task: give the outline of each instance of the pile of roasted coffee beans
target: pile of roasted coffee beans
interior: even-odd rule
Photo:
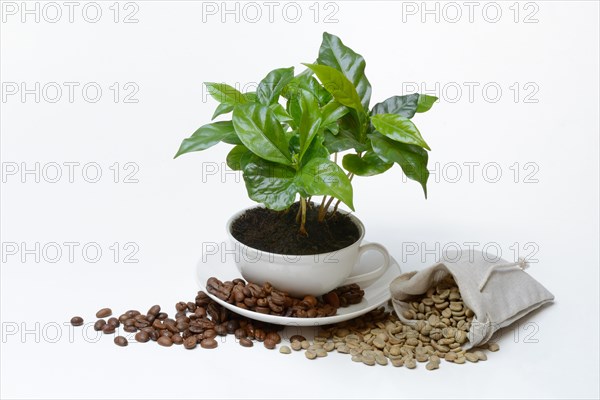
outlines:
[[[333,290],[318,298],[314,296],[308,295],[301,298],[295,298],[286,293],[275,288],[268,282],[261,286],[252,282],[247,283],[242,279],[235,279],[231,281],[222,282],[214,277],[210,277],[207,282],[206,286],[209,293],[224,301],[243,309],[247,309],[260,313],[279,316],[303,318],[312,318],[332,316],[337,313],[338,308],[360,303],[364,295],[364,291],[356,284],[346,285]]]
[[[176,312],[173,319],[168,314],[162,311],[160,305],[154,305],[144,314],[136,310],[129,310],[119,316],[106,319],[112,315],[112,309],[104,308],[95,313],[98,319],[94,324],[94,330],[109,334],[113,334],[122,324],[122,330],[129,333],[135,333],[135,340],[142,343],[153,341],[163,346],[182,345],[187,349],[192,349],[198,346],[207,349],[215,349],[218,345],[217,336],[234,335],[242,347],[252,347],[255,341],[262,342],[266,348],[273,349],[282,341],[278,333],[283,327],[264,323],[245,318],[231,312],[214,301],[205,293],[200,291],[193,302],[178,302],[175,306]],[[119,346],[128,346],[128,341],[126,337],[119,335],[114,338],[114,343]],[[76,316],[71,319],[71,323],[74,327],[83,325],[83,318]]]

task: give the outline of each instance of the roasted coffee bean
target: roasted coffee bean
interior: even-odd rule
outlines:
[[[142,329],[151,325],[146,321],[136,321],[134,324],[135,327],[139,329]]]
[[[239,341],[240,345],[244,347],[252,347],[253,345],[253,341],[247,338],[241,338]]]
[[[255,333],[254,335],[256,340],[260,342],[263,342],[266,338],[266,333],[261,329],[255,329]]]
[[[140,331],[135,335],[135,339],[137,342],[144,343],[149,341],[150,339],[150,337],[148,333],[144,331]]]
[[[328,304],[335,308],[339,308],[340,306],[340,300],[336,292],[332,291],[323,295],[323,300]]]
[[[100,319],[96,321],[94,325],[94,330],[97,331],[101,331],[104,327],[106,325],[106,321],[102,319]]]
[[[158,331],[154,330],[152,330],[152,331],[148,333],[151,340],[153,341],[157,341],[159,339],[160,335]]]
[[[96,317],[99,318],[104,318],[108,317],[112,315],[112,310],[109,308],[102,308],[96,313]]]
[[[163,336],[169,337],[169,338],[173,336],[173,333],[170,331],[166,329],[159,331],[160,335]]]
[[[183,343],[184,341],[182,337],[178,334],[174,334],[171,338],[174,344],[179,345]]]
[[[124,323],[129,317],[127,315],[123,314],[118,317],[118,318],[121,323]]]
[[[157,341],[158,344],[162,346],[168,347],[172,346],[173,342],[169,337],[165,336],[160,336]]]
[[[187,308],[189,312],[195,312],[197,305],[193,302],[187,302]]]
[[[157,319],[153,322],[152,327],[159,330],[167,329],[165,324],[162,320],[158,319]]]
[[[114,343],[119,346],[124,347],[128,345],[128,342],[126,338],[122,336],[116,336],[114,339]]]
[[[70,322],[72,326],[79,326],[83,325],[84,321],[82,317],[76,316],[72,318],[71,318]]]
[[[137,310],[127,310],[125,314],[130,318],[135,318],[136,316],[142,314]]]
[[[164,320],[168,318],[168,314],[163,312],[159,312],[161,313],[157,314],[156,319],[160,320]]]
[[[114,317],[112,317],[108,319],[107,324],[110,324],[116,326],[114,327],[119,327],[120,325],[120,323],[118,319]]]
[[[167,330],[168,330],[173,333],[178,333],[179,331],[179,330],[176,326],[175,322],[171,322],[170,320],[170,322],[165,324]]]
[[[152,315],[156,317],[159,313],[160,313],[161,309],[160,305],[154,305],[148,310],[147,315]]]
[[[265,340],[271,340],[278,344],[281,342],[281,338],[280,335],[275,332],[270,332],[266,334]]]
[[[189,328],[189,324],[183,321],[177,323],[176,328],[177,328],[179,332],[183,332]]]
[[[106,334],[112,334],[114,333],[116,328],[114,325],[106,324],[102,329],[103,333]]]
[[[125,320],[123,324],[126,326],[133,326],[137,321],[133,318],[129,318]]]
[[[204,307],[198,306],[194,312],[194,316],[195,314],[198,318],[202,318],[206,316],[207,315],[206,310]]]
[[[239,322],[236,320],[228,320],[226,324],[226,330],[228,334],[234,334],[235,332],[239,327]]]
[[[206,338],[202,340],[200,344],[202,348],[209,349],[213,349],[217,347],[218,346],[218,342],[214,339],[210,338]]]
[[[273,349],[276,347],[276,343],[277,344],[275,340],[268,338],[269,339],[265,339],[263,343],[264,347],[268,349]]]
[[[217,332],[213,329],[209,329],[203,332],[203,338],[207,338],[211,339],[216,337],[217,336]]]
[[[298,341],[301,342],[306,340],[306,338],[304,336],[300,335],[294,335],[289,338],[290,342]]]
[[[135,326],[127,325],[123,327],[123,330],[126,332],[132,333],[137,332],[138,329]],[[106,326],[111,326],[107,324]],[[113,326],[113,330],[114,332],[114,328]]]
[[[183,342],[184,348],[189,349],[194,349],[197,345],[197,340],[195,336],[189,336],[191,337],[187,337]]]
[[[175,314],[175,318],[176,320],[183,317],[187,316],[187,313],[184,311],[180,311],[182,312],[178,312]]]
[[[218,336],[226,336],[228,333],[227,327],[225,325],[221,324],[216,326],[215,325],[215,330]]]
[[[246,337],[246,330],[242,328],[239,328],[235,330],[234,334],[236,339],[241,339]]]

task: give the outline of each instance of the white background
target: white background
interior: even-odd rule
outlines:
[[[3,176],[1,230],[3,247],[1,275],[1,393],[3,398],[141,398],[244,397],[264,398],[467,397],[598,398],[598,383],[598,232],[599,42],[597,2],[477,3],[470,22],[466,4],[427,3],[438,14],[424,14],[422,2],[320,2],[316,23],[313,2],[298,4],[302,18],[294,24],[295,8],[280,2],[269,22],[268,8],[261,1],[262,19],[252,24],[256,11],[238,3],[238,13],[221,22],[222,3],[213,3],[218,14],[203,13],[202,2],[137,1],[132,7],[121,3],[118,23],[110,2],[99,2],[102,13],[99,23],[86,22],[81,13],[87,2],[80,2],[69,23],[68,8],[59,2],[63,18],[54,24],[55,10],[48,8],[37,23],[33,14],[21,22],[21,2],[15,15],[3,9],[1,35],[1,154],[4,173],[17,165],[19,173]],[[404,181],[398,166],[382,176],[355,180],[355,212],[367,226],[367,239],[384,243],[405,271],[422,269],[451,247],[486,249],[513,261],[517,254],[532,259],[530,273],[556,296],[556,302],[504,331],[499,340],[501,351],[478,365],[444,365],[436,372],[358,365],[338,353],[311,363],[298,353],[287,356],[258,347],[243,349],[230,338],[215,351],[197,351],[138,344],[119,349],[108,336],[93,344],[77,328],[72,335],[64,323],[78,313],[91,323],[96,309],[108,305],[118,312],[159,303],[171,313],[178,300],[193,300],[197,289],[192,271],[205,243],[224,241],[224,223],[233,212],[252,204],[235,175],[219,175],[228,145],[172,159],[182,139],[208,121],[216,104],[202,90],[202,81],[226,82],[243,86],[259,80],[271,69],[315,61],[323,30],[336,34],[367,59],[367,74],[373,87],[372,105],[392,95],[417,91],[443,92],[433,110],[413,118],[431,147],[430,168],[438,170],[429,180],[429,199],[425,200],[417,183]],[[56,92],[11,96],[15,83],[33,89],[36,82],[61,84],[64,97],[52,104]],[[93,81],[104,90],[96,104],[83,97],[80,88]],[[122,96],[137,85],[136,103],[114,102],[113,83],[118,82]],[[100,247],[103,255],[96,264],[85,260],[80,249],[87,243]],[[103,174],[99,182],[92,183],[94,168],[82,175],[82,165],[96,162]],[[32,168],[40,162],[40,183],[32,174],[20,176],[21,167]],[[62,244],[63,256],[53,264],[51,248],[53,242]],[[80,163],[70,183],[65,162]],[[78,82],[71,103],[64,82]],[[64,242],[78,242],[71,263]],[[62,164],[62,179],[51,184],[56,172],[52,163]],[[124,263],[124,256],[137,247],[136,263]],[[122,182],[135,165],[137,183]],[[38,243],[48,254],[24,254]],[[123,23],[124,16],[135,11],[136,23]],[[110,246],[117,241],[121,249],[116,260]],[[118,184],[110,166],[119,162]],[[503,13],[494,24],[497,7]],[[470,180],[468,162],[475,168]],[[208,261],[218,265],[218,255]]]

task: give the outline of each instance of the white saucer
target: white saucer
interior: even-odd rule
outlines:
[[[305,318],[287,317],[264,314],[240,308],[221,300],[206,290],[206,281],[213,276],[223,281],[242,277],[233,262],[214,262],[204,263],[200,260],[197,265],[196,272],[196,280],[202,291],[206,292],[209,297],[228,309],[242,316],[272,324],[291,326],[314,326],[332,324],[358,317],[372,310],[385,303],[390,297],[389,286],[390,282],[402,273],[400,267],[395,259],[391,256],[391,265],[383,276],[367,286],[361,287],[365,292],[361,303],[338,309],[336,315],[328,317],[316,318]],[[381,254],[374,252],[366,252],[355,269],[358,273],[371,271],[376,266],[381,265],[383,258]]]

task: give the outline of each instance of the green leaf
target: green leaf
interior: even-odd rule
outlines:
[[[274,113],[278,121],[283,122],[291,121],[293,119],[292,118],[281,104],[277,103],[276,103],[269,106]]]
[[[353,149],[359,152],[364,151],[367,149],[366,145],[359,142],[350,131],[344,129],[340,129],[338,133],[335,135],[329,131],[325,131],[324,136],[324,144],[330,153],[340,152],[346,150]]]
[[[317,158],[329,158],[330,154],[327,148],[324,146],[323,141],[324,139],[322,135],[317,135],[312,141],[309,145],[302,159],[301,164],[301,168],[305,165],[311,160]]]
[[[409,94],[411,95],[399,96],[393,96],[380,103],[376,104],[371,111],[371,115],[382,114],[397,114],[407,118],[412,118],[417,110],[420,94]]]
[[[389,139],[378,133],[369,135],[373,150],[380,158],[386,162],[395,162],[399,164],[407,177],[420,183],[427,198],[427,192],[426,184],[429,176],[429,172],[427,168],[428,154],[424,149],[418,146],[400,143]]]
[[[205,82],[205,86],[206,86],[209,93],[214,99],[220,103],[229,104],[229,105],[242,104],[247,102],[246,96],[233,87],[223,83]]]
[[[329,132],[334,135],[338,135],[340,129],[338,123],[336,122],[330,124],[325,126],[325,129]]]
[[[319,132],[321,124],[321,114],[318,101],[316,97],[306,91],[301,91],[289,100],[290,104],[289,105],[290,113],[297,127],[299,138],[300,150],[298,159],[301,160],[308,146],[317,133]]]
[[[296,172],[293,168],[270,162],[255,156],[243,166],[243,175],[248,195],[253,200],[265,204],[269,209],[278,210],[282,210],[287,208],[294,202],[298,189],[296,185]]]
[[[314,72],[328,92],[340,103],[356,110],[359,114],[365,112],[359,96],[352,82],[341,72],[331,67],[325,65],[309,64],[304,64]]]
[[[422,113],[428,111],[438,99],[438,97],[421,94],[419,96],[417,109],[416,112],[418,113]]]
[[[320,106],[330,102],[332,98],[331,94],[312,76],[313,72],[308,68],[297,76],[286,86],[282,92],[283,96],[288,99],[293,98],[300,91],[306,91],[310,93],[319,100]]]
[[[317,62],[319,64],[328,66],[342,72],[349,81],[353,84],[360,98],[363,109],[368,111],[371,94],[371,86],[364,73],[366,64],[364,58],[342,43],[339,37],[328,33],[324,32]]]
[[[335,123],[341,118],[349,112],[349,109],[345,106],[339,103],[334,101],[327,104],[321,109],[322,119],[322,125],[325,126]]]
[[[367,151],[361,158],[356,154],[347,154],[343,157],[342,164],[346,170],[360,176],[371,176],[383,173],[393,166],[393,162],[385,162],[372,151]]]
[[[242,164],[241,160],[246,154],[251,153],[244,145],[237,145],[231,149],[226,158],[226,162],[230,169],[235,170],[242,170]]]
[[[236,106],[233,112],[233,125],[238,136],[244,145],[255,154],[264,159],[282,164],[288,165],[292,165],[291,156],[288,149],[288,141],[284,131],[273,112],[269,107],[256,103],[250,103]]]
[[[248,102],[258,102],[258,98],[256,92],[248,92],[244,93],[244,95],[245,99],[246,98]]]
[[[231,121],[220,121],[201,126],[190,137],[183,140],[177,153],[174,158],[186,153],[204,150],[213,146],[218,143],[230,134],[235,134],[232,123]]]
[[[351,183],[349,179],[341,168],[335,163],[326,158],[314,158],[301,168],[299,180],[305,191],[310,195],[330,195],[340,200],[354,211],[353,200],[353,191]]]
[[[233,131],[226,135],[221,139],[222,142],[233,145],[241,145],[242,143],[234,129]]]
[[[395,114],[378,114],[371,117],[371,122],[377,131],[391,139],[406,144],[413,144],[424,148],[430,151],[429,147],[422,137],[416,126],[408,118]]]
[[[258,85],[256,93],[259,102],[265,105],[269,105],[277,102],[280,95],[283,89],[294,77],[294,67],[282,68],[271,71]]]
[[[220,103],[216,108],[211,119],[213,121],[216,117],[230,112],[233,111],[234,105],[230,104],[222,103]]]

